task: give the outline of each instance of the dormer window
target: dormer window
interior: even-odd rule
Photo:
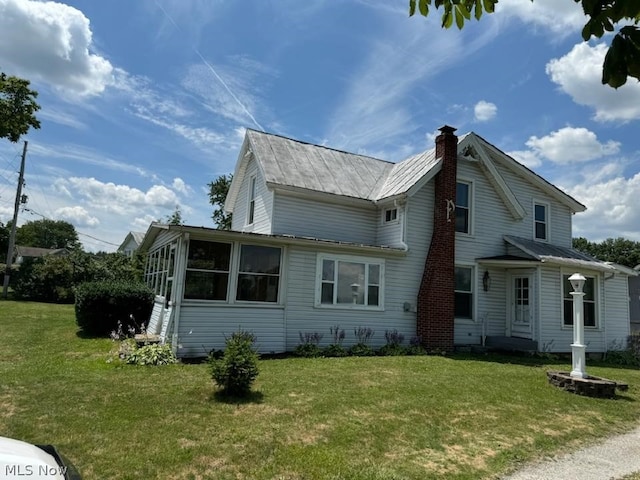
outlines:
[[[548,241],[549,237],[549,208],[548,204],[535,202],[534,205],[534,240]]]
[[[396,221],[398,217],[398,213],[397,208],[393,208],[391,209],[386,209],[384,212],[384,223],[388,223]]]

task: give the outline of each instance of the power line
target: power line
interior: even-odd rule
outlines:
[[[118,247],[120,246],[120,244],[116,244],[105,240],[100,239],[91,235],[76,230],[76,234],[84,236],[87,237],[102,243]],[[56,221],[32,209],[24,207],[24,211],[28,212],[39,216],[47,220],[54,221]]]

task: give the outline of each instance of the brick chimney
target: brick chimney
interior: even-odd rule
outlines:
[[[442,158],[441,170],[434,178],[435,193],[433,227],[433,232],[417,299],[417,335],[420,336],[425,347],[430,350],[436,349],[452,351],[454,343],[454,325],[455,307],[454,303],[455,271],[455,211],[458,137],[454,134],[456,129],[446,125],[439,129],[441,133],[436,139],[436,158]]]

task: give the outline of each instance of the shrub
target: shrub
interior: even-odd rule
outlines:
[[[417,336],[413,336],[410,340],[408,345],[405,350],[406,355],[426,355],[427,353],[426,349],[422,346],[422,342],[421,337]]]
[[[107,336],[111,332],[117,329],[119,323],[124,330],[139,329],[149,319],[153,305],[154,294],[147,286],[141,283],[136,283],[113,281],[89,282],[79,285],[75,291],[76,298],[75,307],[76,323],[85,334],[99,336]]]
[[[341,329],[339,325],[329,328],[332,336],[333,343],[326,347],[322,352],[323,355],[327,357],[343,357],[348,355],[348,353],[342,345],[345,337],[345,330]]]
[[[138,348],[134,348],[132,352],[126,357],[126,363],[138,365],[166,365],[176,363],[177,361],[170,344],[155,344],[149,344]]]
[[[354,333],[358,341],[358,342],[349,348],[349,354],[353,356],[369,356],[374,355],[375,352],[373,350],[368,344],[370,340],[374,335],[375,331],[368,327],[358,327],[354,329]]]
[[[300,344],[295,348],[294,353],[298,356],[311,358],[320,356],[322,352],[319,346],[320,341],[323,337],[323,335],[317,332],[311,333],[307,332],[305,333],[299,332]]]
[[[628,336],[627,347],[634,357],[640,365],[640,332],[636,332]]]
[[[394,356],[403,355],[406,353],[406,349],[401,345],[404,340],[404,336],[401,332],[400,334],[397,329],[392,330],[385,330],[385,336],[386,344],[379,351],[379,355],[390,356]]]
[[[222,390],[224,394],[235,397],[243,397],[249,394],[251,387],[259,372],[257,363],[259,357],[254,348],[255,336],[250,332],[241,330],[233,333],[225,342],[226,346],[222,359],[216,359],[212,356],[209,357],[209,362],[211,366],[211,372],[213,380]]]

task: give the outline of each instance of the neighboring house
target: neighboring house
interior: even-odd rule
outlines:
[[[37,258],[42,257],[48,255],[69,255],[70,251],[65,248],[55,249],[42,248],[36,247],[19,246],[15,246],[14,253],[14,262],[18,265],[22,263],[27,258]]]
[[[224,338],[240,328],[255,332],[260,352],[291,351],[300,343],[299,333],[323,333],[322,346],[331,343],[330,328],[337,325],[346,330],[345,346],[355,343],[354,328],[369,327],[376,331],[371,346],[378,347],[385,343],[385,330],[397,329],[408,340],[417,335],[428,348],[451,350],[457,345],[477,345],[502,339],[518,341],[523,348],[568,353],[573,339],[572,306],[568,277],[578,271],[586,277],[584,304],[587,352],[602,352],[626,340],[629,333],[628,270],[622,270],[572,250],[572,216],[586,207],[472,132],[457,139],[451,127],[444,126],[434,148],[396,164],[247,129],[224,209],[233,215],[232,232],[200,227],[151,224],[140,248],[148,252],[146,280],[156,290],[158,304],[164,306],[163,322],[154,321],[149,333],[163,333],[184,357],[204,356],[211,348],[224,348]]]
[[[145,232],[138,232],[130,231],[127,235],[124,240],[119,247],[117,251],[124,254],[128,257],[130,257],[137,251],[145,236]]]
[[[632,333],[640,333],[640,276],[629,276],[629,285],[630,307],[630,328]],[[633,268],[636,272],[640,272],[640,264]]]

